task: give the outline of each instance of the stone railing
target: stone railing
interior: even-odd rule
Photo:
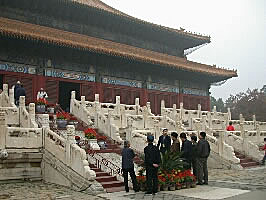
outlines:
[[[42,147],[42,135],[43,133],[41,128],[24,128],[10,127],[6,127],[5,142],[5,148],[8,149],[41,149]]]
[[[95,172],[92,170],[90,170],[89,164],[86,157],[86,152],[78,146],[76,145],[74,135],[75,129],[73,125],[68,125],[67,128],[67,139],[65,139],[55,133],[47,128],[45,129],[44,134],[45,134],[44,149],[53,155],[59,160],[67,166],[83,177],[88,180],[94,180],[96,176]]]
[[[1,94],[0,95],[0,107],[16,107],[14,101],[14,90],[13,88],[8,90],[8,84],[3,84],[3,90]],[[8,93],[9,91],[9,95]]]

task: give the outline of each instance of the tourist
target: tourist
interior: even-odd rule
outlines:
[[[145,194],[149,195],[154,194],[156,194],[158,190],[158,173],[159,165],[161,162],[160,152],[158,148],[154,145],[153,144],[154,138],[152,135],[148,135],[150,136],[147,136],[148,147],[147,145],[144,149],[145,161],[144,161],[146,168],[147,187],[147,191]]]
[[[20,81],[16,81],[18,82],[13,86],[14,91],[14,95],[15,103],[16,105],[20,104],[17,102],[17,100],[18,99],[16,94],[17,93],[17,89],[21,87],[21,85]]]
[[[209,142],[205,139],[206,135],[206,133],[204,132],[200,132],[199,139],[200,139],[197,146],[198,154],[198,178],[198,185],[202,185],[203,184],[208,185],[208,175],[207,160],[210,154],[210,147]],[[204,183],[203,181],[204,178]]]
[[[197,170],[198,167],[197,158],[198,160],[197,156],[198,158],[197,153],[198,155],[197,146],[197,136],[193,135],[192,137],[191,135],[192,149],[192,164],[193,172],[194,176],[198,177]]]
[[[16,95],[15,100],[15,102],[18,107],[19,103],[20,96],[25,96],[26,98],[26,92],[22,84],[21,83],[20,88],[19,86],[16,90],[15,97]]]
[[[43,88],[40,88],[40,91],[38,91],[37,96],[37,100],[41,99],[45,99],[45,101],[48,97],[47,92],[46,94],[46,90],[45,92]]]
[[[229,124],[226,129],[228,131],[235,131],[235,129],[233,125],[232,126],[232,121],[230,121]]]
[[[159,139],[157,146],[159,150],[160,148],[160,152],[165,153],[165,152],[170,150],[171,143],[171,139],[169,135],[168,137],[168,129],[163,129],[163,135],[160,136]]]
[[[264,157],[263,158],[261,162],[262,165],[265,165],[266,156],[266,138],[264,138],[264,146],[260,149],[263,151],[265,151]]]
[[[170,148],[170,152],[173,153],[179,153],[180,151],[180,143],[178,139],[176,138],[178,138],[178,134],[176,132],[172,132],[171,135],[172,141],[173,141],[171,146]]]
[[[192,149],[192,145],[191,141],[187,140],[186,134],[181,132],[180,137],[182,141],[181,154],[181,158],[183,158],[183,159],[187,164],[188,165],[184,167],[187,169],[191,169],[191,161]]]
[[[136,193],[137,192],[139,191],[139,187],[137,183],[136,177],[134,169],[134,165],[133,160],[135,156],[135,155],[134,151],[130,148],[130,142],[128,141],[124,141],[124,148],[122,151],[122,168],[124,180],[124,184],[126,192],[129,192],[128,179],[128,174],[129,172],[133,185],[133,189]]]

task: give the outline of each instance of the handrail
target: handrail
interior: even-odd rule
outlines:
[[[95,151],[90,149],[87,149],[87,154],[91,156],[91,157],[95,159],[96,163],[96,167],[100,169],[104,169],[103,168],[102,164],[103,165],[109,169],[110,169],[110,172],[106,172],[108,173],[112,176],[118,176],[122,177],[122,175],[123,173],[121,168],[105,158],[99,154]],[[96,155],[101,158],[96,158],[95,155]]]

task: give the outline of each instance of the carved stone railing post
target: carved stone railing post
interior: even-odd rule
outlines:
[[[12,89],[9,89],[9,100],[11,105],[15,103],[14,96],[14,88],[10,88]]]
[[[81,96],[81,105],[84,109],[86,107],[85,98],[85,96]]]
[[[98,121],[99,113],[101,109],[100,100],[99,102],[100,98],[99,100],[99,94],[95,94],[95,106],[94,104],[95,108],[94,107],[95,111],[94,117],[95,115],[94,120],[94,124],[97,128],[98,126]]]
[[[198,104],[198,118],[201,118],[202,117],[201,108],[201,104]]]
[[[184,111],[183,102],[181,102],[180,105],[180,120],[182,121],[184,118]]]
[[[8,84],[3,84],[3,93],[7,95],[8,95]]]
[[[253,127],[254,125],[253,130],[256,130],[256,126],[257,122],[256,119],[256,115],[253,115]]]
[[[173,109],[171,114],[171,118],[176,122],[178,122],[179,121],[176,108],[176,104],[173,104]]]
[[[74,107],[73,109],[74,103],[75,98],[76,100],[76,92],[75,91],[71,91],[71,95],[70,104],[70,113],[74,114],[73,113],[73,111]]]
[[[166,113],[165,112],[165,101],[163,100],[161,100],[161,114],[163,117]]]
[[[34,103],[30,103],[29,106],[29,111],[30,125],[33,125],[32,129],[33,128],[38,128],[38,126],[35,121],[35,104]]]
[[[214,119],[217,119],[217,110],[215,105],[213,108],[213,115]]]
[[[228,115],[228,121],[232,120],[231,119],[231,112],[230,108],[227,108],[228,113],[227,111]]]
[[[0,112],[0,149],[5,149],[6,143],[6,125],[5,116],[5,112]]]
[[[116,101],[115,114],[120,115],[121,114],[120,109],[120,105],[121,107],[120,102],[120,96],[116,96]]]
[[[75,144],[75,129],[74,125],[67,125],[67,133],[66,148],[66,162],[68,166],[71,166],[71,145],[74,144]]]
[[[136,111],[136,115],[139,115],[140,113],[140,107],[139,98],[136,98],[135,101]]]
[[[149,115],[152,114],[150,104],[150,102],[147,102],[146,104],[148,113]]]
[[[20,96],[19,101],[19,107],[21,108],[25,108],[25,96]]]

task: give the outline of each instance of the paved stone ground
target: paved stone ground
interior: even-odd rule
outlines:
[[[77,192],[65,187],[56,185],[54,184],[48,184],[41,182],[22,182],[20,183],[16,183],[0,184],[0,199],[21,200],[58,200],[56,199],[65,200],[83,200],[87,199],[92,200],[97,200],[104,199],[93,195],[89,195],[81,192]]]
[[[266,166],[253,169],[237,170],[213,170],[209,171],[209,178],[210,176],[209,186],[198,186],[192,189],[186,189],[170,192],[161,192],[154,196],[146,196],[143,192],[135,193],[132,192],[128,193],[122,192],[109,194],[91,195],[81,192],[77,192],[64,187],[52,184],[48,184],[41,182],[28,182],[0,184],[0,199],[20,200],[24,199],[31,200],[54,200],[58,199],[65,200],[98,200],[102,199],[119,200],[142,199],[152,200],[163,199],[176,200],[180,199],[189,200],[216,199],[241,199],[248,195],[248,198],[252,197],[253,193],[259,192],[261,194],[266,192]],[[255,197],[254,200],[260,199]]]

